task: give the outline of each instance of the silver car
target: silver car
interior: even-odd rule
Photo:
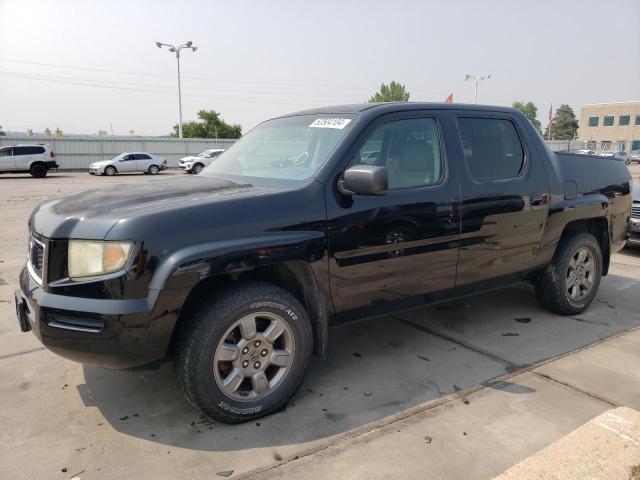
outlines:
[[[636,162],[640,163],[640,150],[632,150],[629,154],[629,158],[630,162]]]
[[[122,173],[146,173],[154,175],[167,168],[167,160],[145,152],[130,152],[123,153],[111,159],[95,162],[90,165],[89,173],[93,175],[102,175],[113,176]]]
[[[629,157],[629,155],[624,151],[605,151],[599,154],[602,156],[609,157],[614,157],[618,159],[622,160],[628,165],[630,164]]]

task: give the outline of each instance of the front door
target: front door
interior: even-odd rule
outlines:
[[[13,147],[2,147],[0,150],[0,171],[11,171],[16,169],[15,161],[15,157],[13,155]]]
[[[531,266],[537,253],[549,206],[549,189],[541,155],[535,148],[527,148],[526,136],[527,130],[517,123],[522,120],[507,114],[459,112],[453,114],[459,133],[459,140],[453,153],[460,161],[460,180],[462,196],[461,212],[462,218],[461,246],[456,285],[463,286],[485,281],[509,283],[520,278]]]
[[[121,158],[117,165],[118,172],[134,172],[138,169],[136,166],[137,162],[135,158],[135,154],[129,154]]]
[[[448,162],[442,135],[442,120],[439,113],[427,112],[411,112],[384,116],[367,128],[346,159],[344,169],[359,164],[386,166],[389,179],[389,192],[383,196],[342,196],[335,191],[334,185],[328,185],[327,198],[331,292],[336,311],[346,317],[363,316],[423,304],[433,293],[450,289],[454,286],[458,253],[459,223],[456,206],[459,190],[456,168]]]

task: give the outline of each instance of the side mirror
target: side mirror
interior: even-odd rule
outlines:
[[[356,165],[344,171],[343,178],[338,181],[338,190],[345,195],[374,195],[378,196],[387,194],[388,188],[388,175],[386,167],[366,165]]]

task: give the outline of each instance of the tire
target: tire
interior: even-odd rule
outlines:
[[[602,255],[600,246],[594,236],[588,233],[576,233],[562,237],[552,261],[538,277],[535,283],[535,292],[538,299],[546,308],[553,312],[565,315],[576,315],[586,310],[597,294],[602,274]],[[582,251],[586,252],[586,262],[591,260],[593,269],[591,274],[587,273],[586,263],[580,263]],[[582,264],[583,269],[574,268]]]
[[[148,173],[152,175],[157,175],[159,172],[159,167],[156,165],[150,165],[148,169]]]
[[[111,166],[107,166],[104,171],[104,174],[108,176],[114,176],[118,173],[115,167]]]
[[[35,178],[42,178],[46,177],[47,173],[48,170],[46,166],[40,163],[36,163],[36,164],[31,165],[29,172]]]
[[[312,349],[312,332],[307,313],[297,299],[288,292],[271,284],[260,282],[251,282],[228,288],[221,292],[213,299],[195,308],[180,327],[173,352],[174,362],[179,383],[187,399],[207,417],[226,423],[239,423],[266,415],[280,409],[301,385]],[[236,324],[246,322],[251,325],[251,319],[255,320],[256,329],[245,328],[245,332]],[[282,331],[271,344],[268,340],[268,332],[278,331],[279,327]],[[287,366],[283,367],[269,363],[272,359]],[[261,381],[261,367],[267,382]],[[222,348],[223,344],[234,348]]]
[[[194,174],[198,174],[204,169],[204,165],[200,163],[197,163],[192,167],[192,171]]]

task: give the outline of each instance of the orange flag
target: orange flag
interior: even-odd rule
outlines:
[[[453,95],[451,92],[448,97],[445,99],[445,103],[453,103]]]

